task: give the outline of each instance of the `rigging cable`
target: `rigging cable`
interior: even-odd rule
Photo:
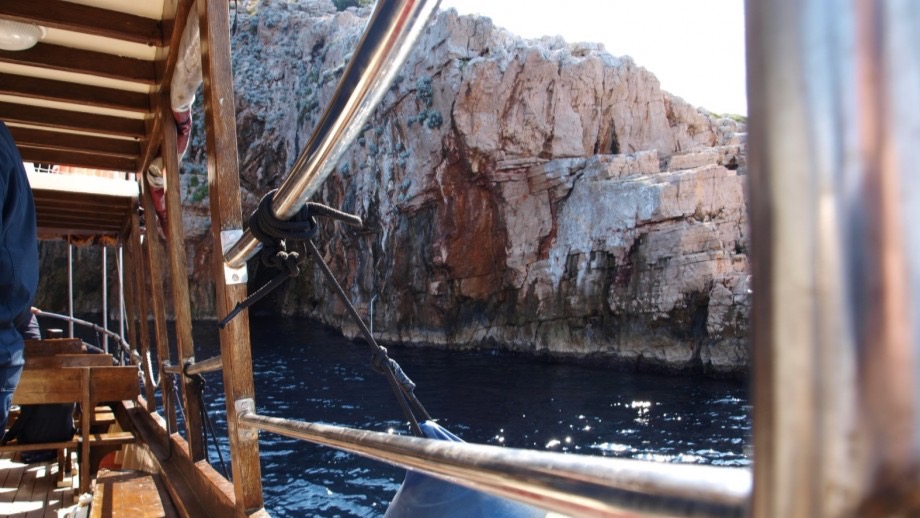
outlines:
[[[236,306],[219,324],[221,329],[240,312],[262,298],[289,278],[299,274],[299,254],[287,250],[287,241],[303,241],[314,260],[336,292],[354,322],[359,328],[373,352],[372,362],[375,370],[382,373],[387,380],[414,434],[420,437],[424,436],[411,406],[427,420],[431,418],[414,393],[415,384],[405,374],[396,361],[389,357],[386,349],[378,344],[344,291],[312,240],[319,230],[313,216],[329,217],[353,226],[364,226],[360,218],[318,203],[308,202],[289,220],[279,220],[272,211],[272,200],[277,189],[267,192],[249,219],[249,228],[255,238],[262,242],[262,263],[282,270],[278,275]]]
[[[209,415],[205,407],[203,393],[204,391],[205,381],[202,374],[188,375],[187,371],[188,363],[181,373],[193,382],[194,390],[192,396],[197,398],[202,421],[205,425],[202,431],[203,442],[205,446],[206,459],[210,465],[210,451],[208,447],[209,441],[213,441],[223,475],[228,480],[232,482],[232,476],[228,469]],[[178,384],[173,382],[173,391],[180,415],[183,421],[186,419],[178,388]],[[179,377],[179,372],[175,374]]]
[[[168,394],[170,386],[174,385],[169,373],[164,369],[160,380],[162,383],[161,397],[164,415],[165,426],[167,434],[166,442],[167,446],[167,456],[161,460],[168,461],[173,456],[173,445],[171,437],[172,437],[173,431],[170,424],[170,420],[167,414],[168,410],[167,405],[169,401]],[[169,362],[164,360],[163,365],[165,367],[169,366]]]
[[[204,403],[204,390],[206,382],[202,374],[189,375],[187,371],[189,364],[186,364],[183,370],[183,374],[192,380],[194,387],[194,395],[197,399],[202,421],[205,425],[202,430],[202,434],[208,463],[211,464],[210,457],[210,448],[208,448],[209,441],[212,441],[217,454],[221,468],[226,479],[232,481],[231,473],[228,469],[209,414]]]
[[[225,478],[232,481],[231,473],[228,469],[215,432],[214,427],[204,403],[204,394],[205,380],[201,374],[190,375],[187,370],[189,364],[185,365],[181,372],[169,372],[164,368],[170,366],[170,362],[164,362],[163,387],[164,391],[170,391],[174,397],[174,403],[178,408],[179,414],[183,422],[187,421],[184,410],[178,384],[171,376],[185,376],[191,380],[194,388],[189,397],[197,397],[201,418],[204,425],[201,431],[206,454],[206,461],[211,465],[209,443],[211,440],[217,453],[221,469]],[[168,446],[168,454],[164,460],[168,460],[172,455],[173,444],[171,440],[167,440]],[[171,436],[173,432],[170,425],[170,420],[166,419],[167,436]],[[164,393],[162,398],[164,403],[164,412],[167,412],[166,406],[168,399]]]
[[[359,315],[318,250],[312,240],[305,243],[309,252],[320,267],[327,279],[333,286],[355,323],[361,331],[372,350],[374,368],[384,375],[397,396],[397,400],[409,420],[414,433],[420,437],[424,436],[413,413],[408,406],[409,401],[413,404],[425,420],[431,420],[430,416],[414,394],[415,385],[404,372],[395,360],[389,357],[386,349],[378,344]]]

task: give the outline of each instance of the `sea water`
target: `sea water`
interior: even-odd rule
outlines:
[[[750,466],[748,447],[752,421],[746,384],[695,377],[673,377],[631,373],[597,367],[545,361],[521,355],[483,351],[453,351],[426,348],[392,347],[388,350],[417,385],[415,393],[435,420],[467,442],[589,455],[729,466]],[[407,423],[385,379],[372,368],[370,348],[362,341],[347,340],[334,330],[306,319],[253,316],[250,323],[257,410],[258,414],[408,435]],[[404,469],[325,447],[264,432],[259,434],[265,508],[273,517],[381,517],[404,477]],[[209,446],[210,461],[221,471],[218,449],[229,463],[224,394],[220,373],[206,374],[205,402],[217,432],[218,444]],[[193,324],[197,359],[205,359],[220,354],[216,322],[200,321]]]

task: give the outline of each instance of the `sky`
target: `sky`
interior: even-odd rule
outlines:
[[[560,35],[570,42],[579,41],[602,42],[608,52],[616,56],[629,55],[639,65],[654,73],[660,81],[663,89],[688,101],[716,113],[746,114],[743,0],[442,0],[441,9],[456,8],[461,14],[476,13],[490,17],[495,24],[527,38],[535,38],[546,35]]]

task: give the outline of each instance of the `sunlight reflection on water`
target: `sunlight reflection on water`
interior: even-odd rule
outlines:
[[[580,365],[557,365],[513,355],[390,347],[390,353],[417,384],[416,394],[439,423],[467,441],[512,447],[669,462],[747,466],[751,461],[745,450],[752,423],[744,384],[723,381],[630,374]],[[332,330],[306,320],[253,319],[252,333],[257,409],[262,414],[395,433],[407,433],[402,416],[385,380],[371,368],[367,345],[345,340]],[[267,512],[276,517],[312,516],[381,517],[405,475],[401,469],[328,448],[264,433],[259,435]],[[217,427],[225,430],[223,391],[218,374],[207,377],[207,403]],[[206,358],[219,351],[213,335],[198,332],[214,323],[195,323],[197,353]],[[217,431],[226,459],[228,450],[225,431]]]

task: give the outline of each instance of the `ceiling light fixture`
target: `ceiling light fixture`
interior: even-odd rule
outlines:
[[[0,19],[0,49],[11,51],[25,50],[31,48],[46,35],[47,29],[37,25],[18,22],[10,20]]]

